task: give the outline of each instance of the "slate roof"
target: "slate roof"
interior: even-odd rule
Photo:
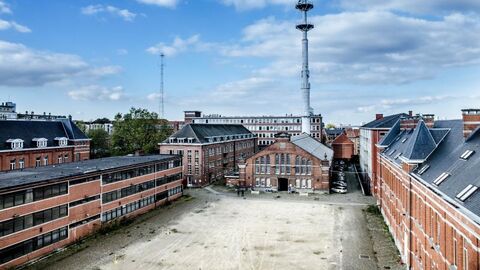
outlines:
[[[404,113],[400,113],[398,114],[397,114],[386,116],[380,119],[372,121],[362,126],[361,128],[374,129],[389,128],[393,127],[400,118],[405,117],[409,117],[409,115]]]
[[[332,136],[336,136],[334,137],[338,136],[344,132],[344,129],[342,128],[331,128],[327,129],[324,129],[327,135]]]
[[[55,146],[55,138],[60,137],[65,137],[71,140],[85,140],[89,138],[69,119],[61,119],[63,120],[45,121],[13,120],[0,120],[0,150],[10,150],[11,148],[7,140],[12,139],[22,139],[24,142],[24,148],[36,148],[36,142],[32,140],[35,138],[44,138],[48,139],[47,146],[50,147]]]
[[[310,136],[304,133],[299,135],[291,137],[291,142],[309,153],[322,160],[326,159],[325,158],[325,154],[328,160],[332,160],[333,158],[333,150]]]
[[[390,156],[390,152],[394,149],[399,152],[403,152],[407,153],[412,145],[428,152],[433,140],[436,144],[436,146],[420,165],[412,172],[412,175],[449,202],[459,208],[463,213],[472,218],[475,222],[480,223],[480,189],[475,192],[463,202],[457,199],[456,196],[469,185],[480,187],[480,132],[473,133],[466,141],[463,136],[463,124],[462,120],[444,120],[442,121],[436,121],[432,129],[427,129],[434,139],[427,139],[427,135],[424,127],[399,132],[397,137],[391,145],[382,152],[382,155],[388,159],[400,165],[400,161],[394,159],[395,153]],[[444,181],[437,185],[433,183],[443,173],[448,173],[449,175]],[[475,151],[467,160],[459,158],[468,150]],[[420,151],[415,153],[413,157],[418,154],[425,154]],[[425,143],[418,147],[420,140]],[[421,137],[414,142],[415,136]],[[427,168],[423,173],[420,173],[424,167]],[[404,143],[401,142],[406,138],[408,140]],[[412,143],[407,141],[412,139]]]
[[[174,155],[152,155],[148,156],[124,156],[87,160],[70,163],[66,163],[12,171],[0,173],[0,190],[27,185],[31,185],[39,182],[61,180],[67,177],[80,176],[91,173],[105,171],[119,168],[172,159],[179,157]]]
[[[231,136],[238,135],[253,135],[249,130],[242,125],[230,124],[189,124],[169,137],[172,138],[193,138],[195,143],[209,143],[208,138],[219,137]],[[163,142],[168,144],[169,140],[168,139]]]

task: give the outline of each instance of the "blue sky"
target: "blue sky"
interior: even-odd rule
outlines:
[[[165,86],[166,118],[182,119],[183,110],[198,110],[225,115],[264,115],[299,114],[302,110],[300,90],[301,34],[294,29],[301,16],[294,8],[295,0],[120,0],[114,1],[0,0],[0,100],[16,102],[19,111],[51,112],[55,114],[71,114],[76,119],[90,120],[99,117],[111,117],[118,112],[126,112],[132,105],[158,111],[159,67],[159,51],[166,54]],[[460,109],[480,106],[480,3],[476,0],[391,0],[332,0],[316,1],[310,17],[316,28],[310,32],[310,51],[312,87],[312,106],[316,113],[321,113],[327,123],[359,124],[372,119],[375,113],[393,113],[412,110],[416,113],[433,113],[442,118],[460,118]]]

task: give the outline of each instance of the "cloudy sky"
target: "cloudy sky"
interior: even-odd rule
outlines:
[[[294,8],[295,0],[118,0],[114,1],[0,0],[0,100],[16,102],[18,111],[51,112],[55,114],[71,114],[74,118],[87,120],[99,117],[111,117],[118,112],[126,112],[132,105],[158,111],[160,75],[158,53],[163,52],[166,56],[165,84],[166,118],[182,119],[183,110],[198,110],[225,115],[264,115],[299,114],[302,110],[300,90],[301,33],[294,29],[301,16]],[[412,110],[417,113],[433,113],[442,118],[459,118],[461,108],[480,106],[480,0],[323,0],[317,0],[310,16],[315,28],[310,33],[310,50],[312,89],[312,106],[316,113],[321,113],[327,123],[359,124],[371,120],[375,112],[388,114]]]

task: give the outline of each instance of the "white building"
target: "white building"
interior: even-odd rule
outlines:
[[[287,115],[283,116],[232,116],[210,115],[206,115],[202,116],[190,118],[193,123],[212,124],[241,124],[247,128],[251,132],[257,136],[259,146],[265,146],[273,144],[275,140],[275,134],[282,132],[288,133],[292,136],[296,136],[302,133],[302,116]],[[319,115],[312,115],[310,119],[311,123],[311,136],[319,141],[322,141],[322,130],[323,126],[322,117],[319,113]]]

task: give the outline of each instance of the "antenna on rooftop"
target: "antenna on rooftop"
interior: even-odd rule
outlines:
[[[161,53],[160,56],[161,63],[160,64],[161,79],[160,82],[160,109],[159,111],[161,120],[162,118],[163,120],[165,116],[164,113],[164,72],[164,53]]]

